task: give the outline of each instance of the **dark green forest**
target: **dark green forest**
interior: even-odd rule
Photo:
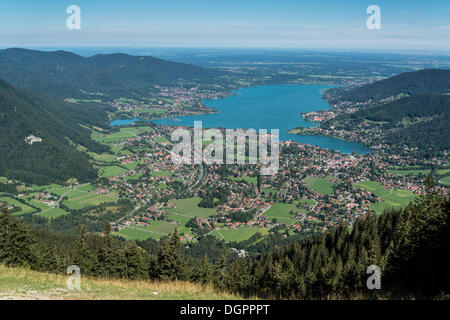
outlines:
[[[100,54],[90,57],[83,57],[67,51],[54,51],[48,52],[15,48],[0,50],[0,77],[14,85],[31,91],[49,93],[64,98],[90,99],[94,96],[103,100],[111,101],[115,98],[122,97],[136,98],[136,95],[149,96],[155,85],[166,86],[174,86],[178,85],[193,86],[204,84],[225,84],[229,83],[222,78],[223,72],[182,63],[171,62],[164,60],[147,56],[134,56],[123,54]]]
[[[410,148],[418,148],[416,153],[418,158],[423,157],[429,158],[437,154],[450,148],[450,125],[450,95],[439,95],[426,94],[408,97],[391,102],[379,105],[375,105],[368,108],[363,108],[353,113],[341,115],[321,125],[326,128],[332,125],[339,129],[353,130],[367,121],[377,122],[371,124],[375,131],[382,136],[375,138],[374,143],[387,143],[393,148],[402,148],[405,144]]]
[[[421,71],[407,72],[357,88],[338,88],[333,91],[333,96],[329,101],[335,103],[340,101],[361,102],[365,102],[370,100],[373,102],[378,102],[383,99],[396,96],[401,94],[410,96],[426,94],[445,94],[450,92],[450,70],[432,69],[419,70]]]
[[[0,216],[0,261],[10,267],[24,267],[36,270],[64,273],[68,265],[75,264],[80,266],[82,274],[97,277],[135,279],[183,280],[212,284],[218,289],[241,294],[246,297],[289,299],[316,299],[405,298],[410,299],[445,298],[450,290],[450,276],[448,272],[450,265],[450,199],[437,193],[430,178],[427,183],[427,192],[404,209],[386,211],[380,217],[370,214],[357,220],[350,230],[348,225],[342,225],[328,232],[307,239],[294,241],[286,245],[276,246],[267,253],[240,257],[208,238],[196,244],[182,245],[176,232],[159,242],[148,240],[138,244],[115,239],[111,234],[111,226],[107,223],[102,237],[88,232],[81,224],[74,235],[61,235],[29,227],[5,211]],[[366,286],[369,265],[378,265],[381,270],[381,290],[369,290]],[[209,257],[199,255],[206,250],[214,255]]]
[[[103,152],[108,151],[108,147],[92,140],[90,136],[90,130],[80,125],[106,127],[108,123],[107,111],[109,107],[96,104],[73,104],[67,103],[53,96],[27,92],[21,89],[16,88],[0,79],[0,155],[0,175],[28,183],[45,184],[52,182],[62,182],[74,177],[81,181],[89,181],[97,177],[97,173],[89,162],[86,153],[76,150],[73,144],[80,145],[94,152]],[[42,138],[42,142],[35,143],[31,145],[25,142],[25,138],[31,135]]]

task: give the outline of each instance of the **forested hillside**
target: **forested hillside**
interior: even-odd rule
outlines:
[[[70,104],[51,96],[32,93],[14,87],[0,79],[0,152],[2,156],[0,160],[0,175],[30,183],[41,184],[52,182],[62,182],[75,176],[80,182],[96,178],[97,174],[88,161],[88,156],[70,144],[82,145],[92,151],[100,152],[107,151],[107,147],[90,139],[90,130],[83,127],[79,124],[105,127],[108,122],[106,111],[107,107],[96,104]],[[42,142],[28,143],[24,139],[30,136],[34,136],[42,139]]]
[[[450,291],[450,277],[448,273],[450,266],[450,201],[448,197],[440,195],[429,180],[427,184],[427,193],[403,210],[392,210],[378,217],[371,214],[357,220],[350,232],[347,225],[343,225],[327,233],[275,249],[257,258],[240,258],[224,249],[214,262],[192,256],[190,247],[197,245],[182,246],[176,232],[162,242],[148,241],[143,250],[136,243],[117,240],[111,236],[111,229],[108,224],[102,237],[89,233],[81,226],[77,235],[57,235],[31,229],[6,212],[0,215],[0,262],[10,267],[27,266],[35,270],[63,273],[69,264],[80,265],[82,275],[111,278],[140,279],[183,280],[213,285],[216,289],[223,290],[249,297],[276,298],[441,298]],[[382,271],[382,290],[368,290],[366,286],[367,268],[371,265],[378,265]]]
[[[402,95],[412,96],[426,94],[443,94],[450,93],[450,70],[429,69],[403,73],[393,77],[375,82],[364,86],[347,90],[336,90],[334,96],[330,101],[334,103],[339,101],[364,102],[370,101],[375,102],[391,97]]]
[[[325,128],[332,126],[338,129],[345,129],[351,131],[361,130],[364,135],[366,130],[371,130],[372,134],[373,144],[382,143],[388,144],[393,148],[402,148],[406,145],[410,148],[417,148],[416,154],[420,157],[426,156],[429,157],[437,153],[450,149],[450,95],[436,95],[427,94],[402,98],[392,102],[361,109],[353,113],[341,115],[332,120],[321,125]]]
[[[14,48],[10,49],[0,50],[0,77],[17,86],[32,91],[49,93],[64,98],[82,98],[111,99],[123,96],[136,98],[136,94],[141,95],[148,95],[155,85],[166,86],[184,85],[193,86],[205,83],[220,83],[222,72],[215,70],[203,68],[187,64],[171,62],[146,56],[132,56],[124,54],[117,54],[97,55],[87,58],[65,51],[58,51],[48,52]]]

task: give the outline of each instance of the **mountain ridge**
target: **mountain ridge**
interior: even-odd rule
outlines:
[[[218,80],[224,72],[212,69],[208,69],[188,64],[168,61],[148,56],[134,56],[120,53],[114,54],[99,54],[89,57],[83,57],[68,51],[61,50],[55,51],[43,51],[15,48],[0,50],[0,77],[17,86],[28,90],[49,93],[64,98],[85,98],[100,93],[109,96],[109,100],[122,96],[148,95],[155,85],[172,86],[181,84],[191,86]],[[22,80],[25,74],[28,81]],[[43,78],[44,83],[40,83]]]

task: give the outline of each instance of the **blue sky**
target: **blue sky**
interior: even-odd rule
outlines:
[[[185,47],[240,47],[263,48],[303,48],[389,50],[430,50],[450,52],[450,0],[389,0],[385,1],[373,0],[315,0],[311,1],[289,0],[143,0],[0,0],[0,47],[18,46],[25,47],[48,46],[53,47],[90,46],[141,47],[170,46]],[[67,30],[66,25],[66,7],[74,4],[81,8],[81,30]],[[381,8],[381,30],[367,30],[366,25],[367,15],[366,8],[374,3]]]

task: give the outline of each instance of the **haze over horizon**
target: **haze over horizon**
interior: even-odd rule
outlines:
[[[347,0],[338,2],[327,0],[313,2],[285,0],[279,1],[232,0],[222,3],[200,0],[187,2],[179,0],[159,1],[132,0],[128,1],[42,0],[37,4],[30,0],[4,0],[0,5],[0,47],[177,47],[285,49],[386,50],[439,51],[446,52],[450,51],[450,8],[444,0],[429,2],[425,8],[421,1],[363,1]],[[370,30],[366,28],[367,7],[374,4],[381,8],[381,30]],[[68,30],[66,26],[68,15],[65,10],[74,3],[81,8],[81,30]]]

